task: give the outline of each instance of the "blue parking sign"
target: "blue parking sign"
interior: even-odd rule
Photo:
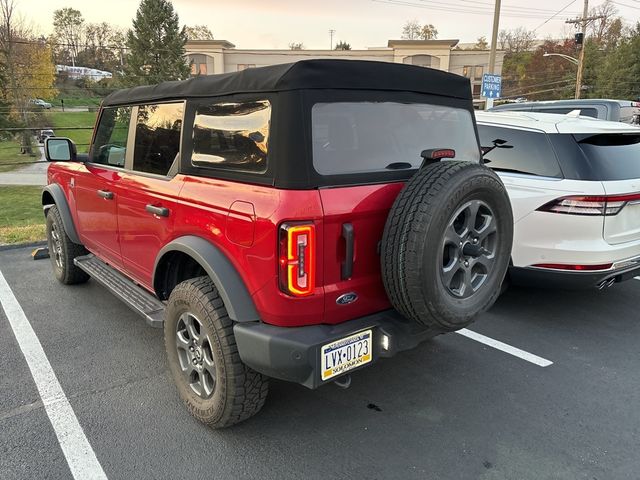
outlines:
[[[483,75],[482,84],[481,88],[482,96],[486,98],[501,98],[501,82],[502,80],[500,75],[496,75],[484,73]]]

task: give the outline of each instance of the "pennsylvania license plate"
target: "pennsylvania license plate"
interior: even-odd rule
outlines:
[[[321,350],[321,377],[323,381],[344,373],[362,365],[369,363],[372,359],[372,330],[367,330],[338,340],[323,346]]]

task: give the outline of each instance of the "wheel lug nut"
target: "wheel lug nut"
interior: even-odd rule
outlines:
[[[193,346],[190,346],[189,349],[192,353],[194,350],[195,350]]]
[[[465,261],[464,264],[465,267],[468,267],[469,266],[469,262],[467,261]]]
[[[479,240],[477,239],[479,238],[474,238],[473,241],[474,244],[477,244]]]

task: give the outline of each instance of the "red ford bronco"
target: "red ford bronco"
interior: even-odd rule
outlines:
[[[268,392],[268,376],[315,388],[331,381],[348,387],[351,372],[414,346],[433,336],[465,327],[496,300],[509,262],[513,225],[509,200],[499,177],[482,165],[468,79],[423,67],[363,61],[312,60],[117,91],[106,98],[100,109],[89,154],[82,157],[68,138],[47,138],[45,152],[51,164],[43,197],[49,248],[55,277],[64,284],[82,283],[92,277],[145,317],[152,326],[163,327],[169,367],[182,399],[195,417],[216,429],[250,418],[261,409]]]

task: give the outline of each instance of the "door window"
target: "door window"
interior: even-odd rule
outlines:
[[[99,124],[97,128],[90,161],[94,163],[119,167],[124,167],[125,161],[128,134],[131,115],[131,107],[113,107],[103,109],[100,118]]]
[[[136,121],[135,142],[133,160],[133,170],[148,173],[166,176],[175,162],[177,164],[180,147],[180,138],[182,126],[184,105],[180,103],[170,103],[172,104],[139,105]]]
[[[550,177],[562,178],[562,174],[553,149],[545,133],[489,126],[478,124],[480,140],[486,165],[494,170]]]

